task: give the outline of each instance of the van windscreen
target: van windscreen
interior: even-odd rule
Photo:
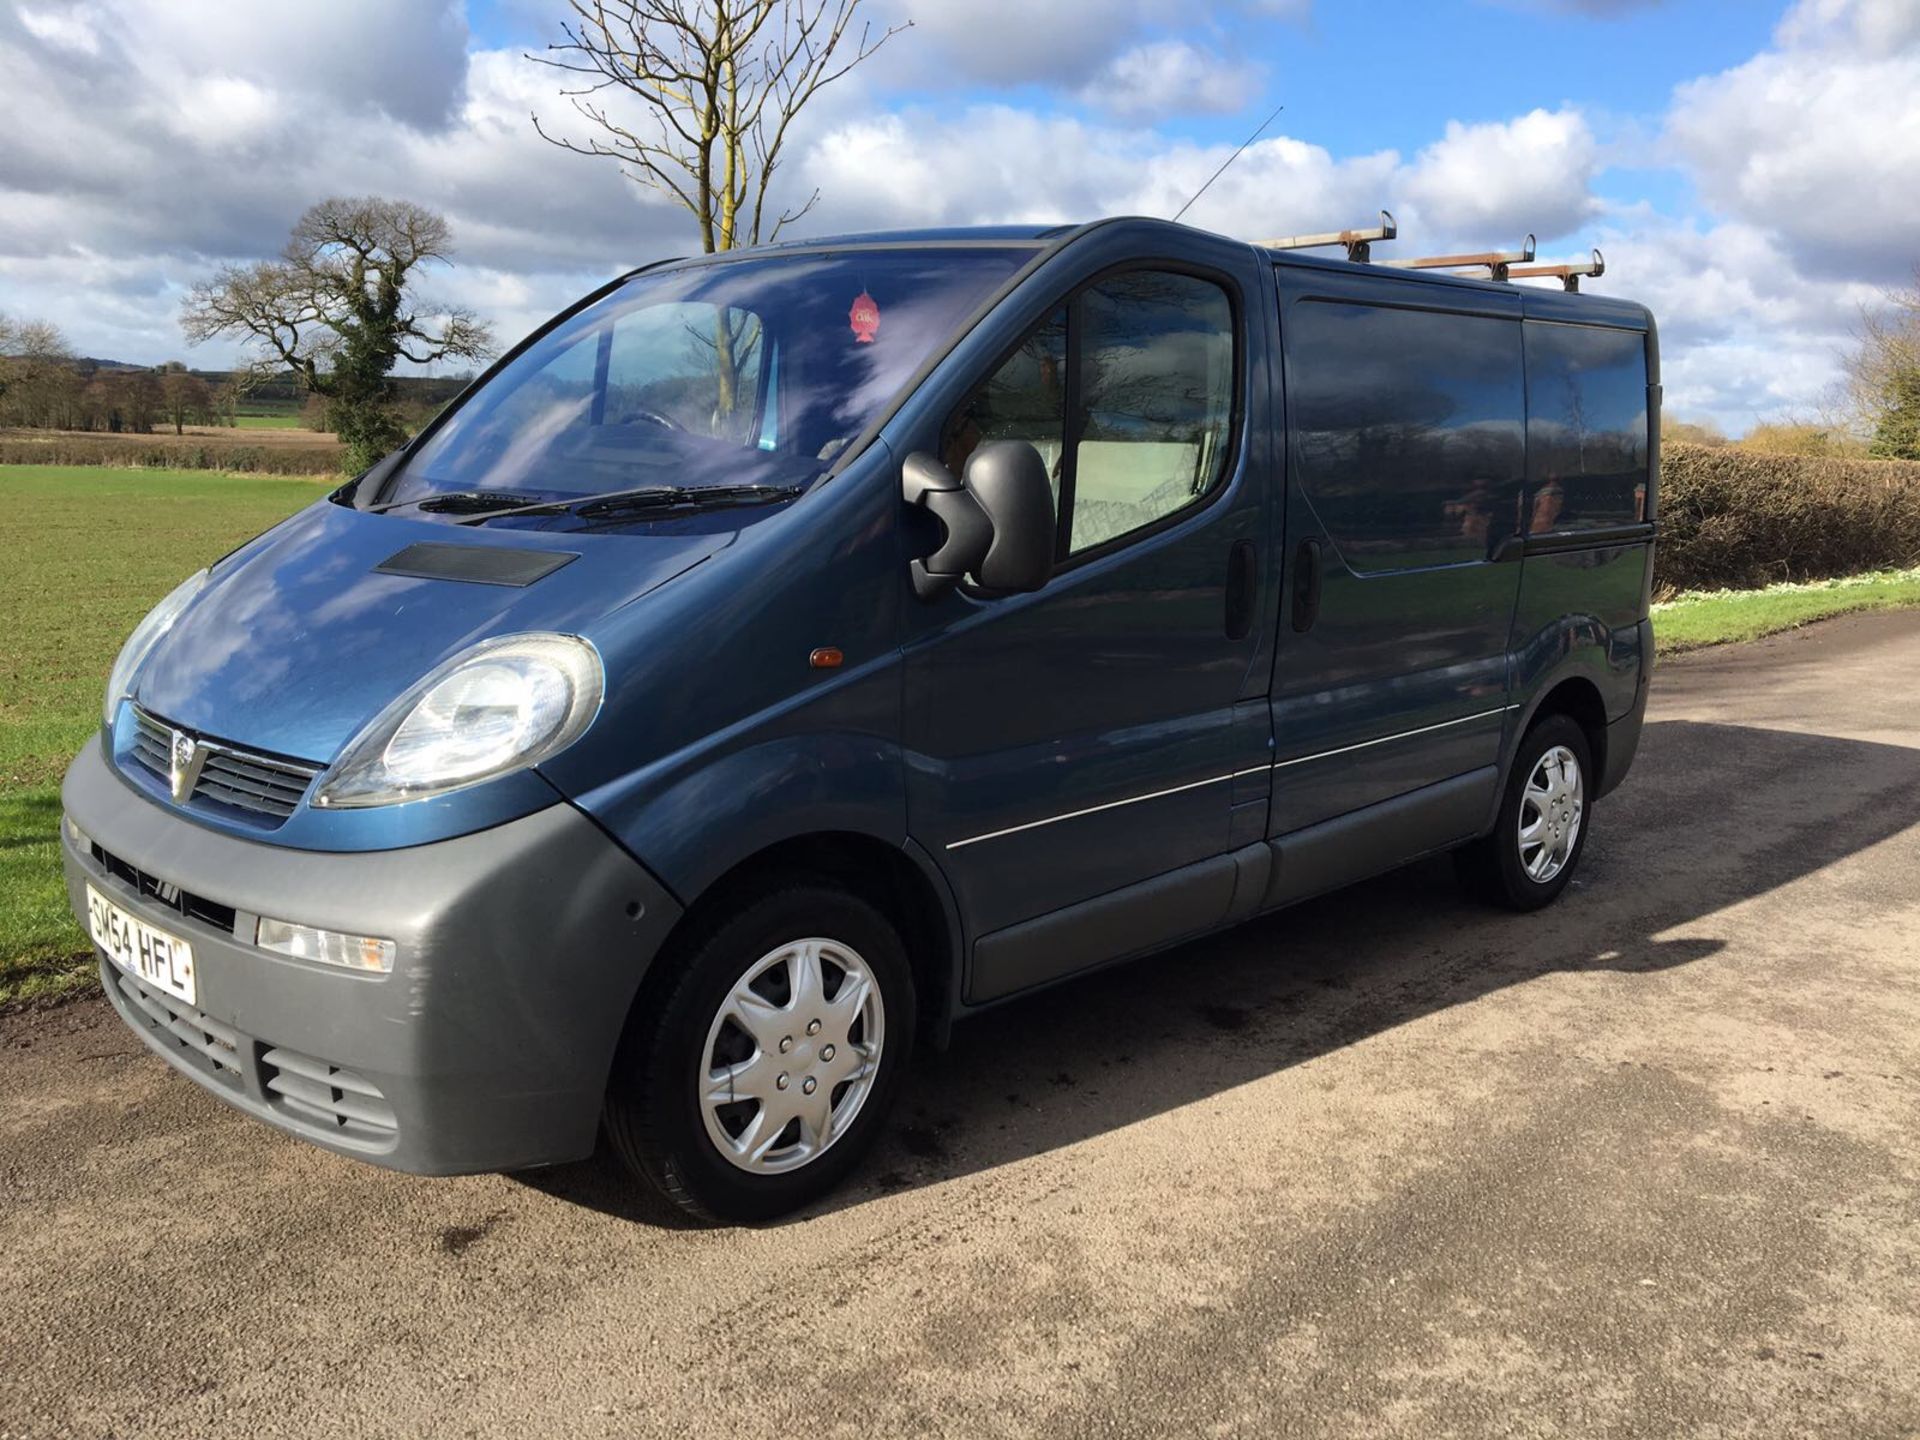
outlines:
[[[543,500],[651,485],[805,484],[819,475],[879,415],[927,358],[1033,254],[1029,249],[908,247],[752,257],[642,273],[541,336],[461,403],[390,479],[380,502],[394,505],[454,492],[505,494]]]

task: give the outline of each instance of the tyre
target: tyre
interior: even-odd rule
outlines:
[[[1456,852],[1456,866],[1467,888],[1487,901],[1519,911],[1534,911],[1554,901],[1570,882],[1581,858],[1590,826],[1593,773],[1590,748],[1584,730],[1570,717],[1556,713],[1538,721],[1524,736],[1515,755],[1493,832]]]
[[[800,1208],[831,1190],[866,1153],[884,1125],[912,1047],[916,1018],[911,970],[899,934],[881,911],[851,892],[826,882],[795,879],[716,912],[660,960],[671,967],[661,984],[646,986],[623,1039],[607,1099],[605,1125],[613,1148],[627,1167],[686,1212],[707,1223],[761,1222]]]

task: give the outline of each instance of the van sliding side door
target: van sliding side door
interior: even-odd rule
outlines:
[[[1509,703],[1508,641],[1518,591],[1525,410],[1519,297],[1478,288],[1284,265],[1278,271],[1288,421],[1287,554],[1271,699],[1276,748],[1268,833],[1284,836],[1446,782],[1441,789],[1377,814],[1384,843],[1409,855],[1473,832],[1489,808]],[[1404,857],[1369,853],[1341,861],[1362,872]],[[1478,817],[1459,835],[1428,833],[1461,825],[1463,816]]]

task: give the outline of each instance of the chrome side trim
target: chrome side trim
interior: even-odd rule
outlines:
[[[1187,791],[1209,785],[1225,783],[1235,777],[1230,774],[1224,774],[1145,794],[1121,799],[1009,827],[949,843],[945,848],[950,851],[968,846],[1076,818]]]
[[[1496,716],[1502,716],[1511,711],[1522,707],[1515,705],[1508,705],[1451,720],[1350,745],[1276,763],[1272,768],[1276,770],[1335,756]]]
[[[1073,819],[1237,779],[1248,775],[1286,768],[1505,714],[1524,707],[1518,705],[1508,705],[1451,720],[1268,765],[1259,765],[1161,790],[1108,802],[1000,829],[948,843],[944,848],[950,851]]]

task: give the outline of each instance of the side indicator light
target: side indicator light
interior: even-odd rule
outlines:
[[[809,656],[809,666],[814,669],[837,669],[845,662],[843,652],[837,647],[828,646],[814,649]]]

